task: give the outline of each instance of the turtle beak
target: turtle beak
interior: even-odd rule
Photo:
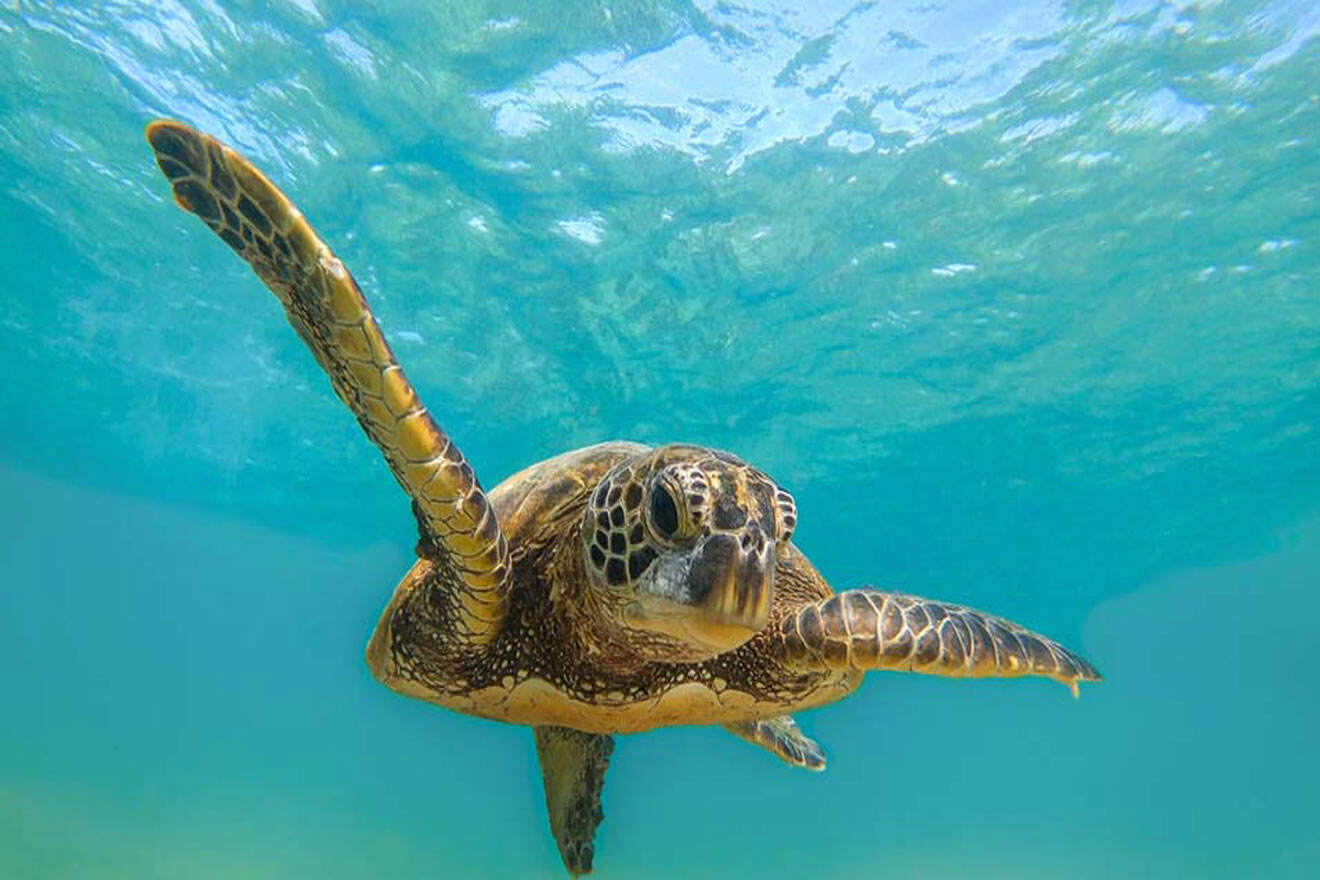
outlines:
[[[715,630],[729,628],[742,631],[738,644],[766,626],[773,596],[774,550],[772,542],[753,541],[751,548],[745,549],[734,534],[718,533],[706,538],[697,550],[688,572],[687,585],[692,604],[703,612],[692,624]]]
[[[738,648],[767,626],[773,599],[775,544],[754,532],[749,540],[746,534],[715,533],[699,542],[689,557],[671,556],[673,579],[661,578],[662,587],[653,582],[641,588],[624,613],[630,625],[665,633],[697,649],[701,658]]]

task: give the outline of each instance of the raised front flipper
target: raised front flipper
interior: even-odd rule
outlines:
[[[613,747],[612,737],[553,726],[534,727],[536,747],[542,771],[549,821],[565,867],[575,876],[592,872],[593,841],[596,828],[602,820],[601,797],[605,775]]]
[[[900,594],[863,589],[847,591],[805,606],[779,621],[774,628],[775,650],[786,663],[802,668],[910,671],[957,677],[1010,677],[1028,675],[1046,676],[1068,685],[1076,697],[1078,681],[1100,681],[1101,675],[1085,660],[1051,640],[1011,622],[966,607]]]
[[[740,722],[724,725],[725,729],[744,740],[767,750],[789,765],[815,771],[823,771],[826,767],[826,762],[822,751],[816,742],[803,734],[792,717],[787,714],[767,719]]]
[[[452,636],[461,644],[482,645],[495,636],[505,611],[509,569],[507,545],[483,491],[460,451],[434,422],[394,358],[357,284],[290,201],[244,158],[212,138],[179,123],[161,120],[149,124],[145,134],[180,206],[193,213],[242,257],[282,303],[290,322],[328,376],[337,395],[351,409],[368,437],[379,447],[397,481],[411,497],[422,536],[418,553],[433,559],[453,616]]]

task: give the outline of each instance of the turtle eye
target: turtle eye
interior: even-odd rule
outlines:
[[[664,538],[672,538],[677,535],[679,528],[679,517],[676,502],[668,489],[662,484],[657,484],[653,487],[650,504],[650,514],[651,524],[659,535]]]

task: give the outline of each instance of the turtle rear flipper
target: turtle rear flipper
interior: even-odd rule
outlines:
[[[1030,675],[1049,677],[1068,686],[1076,697],[1078,681],[1098,682],[1102,677],[1088,662],[1056,642],[1009,621],[967,607],[896,593],[862,589],[846,591],[803,607],[783,618],[774,628],[775,649],[784,661],[800,668],[910,671],[956,677],[1012,677]]]
[[[462,644],[483,645],[496,634],[505,610],[509,568],[507,545],[485,495],[461,452],[434,422],[392,354],[355,280],[308,224],[296,207],[247,160],[211,137],[175,121],[157,120],[147,126],[146,136],[180,206],[196,215],[245,260],[281,302],[290,322],[325,371],[337,395],[351,409],[368,437],[379,447],[397,481],[412,498],[422,534],[419,552],[432,558],[453,610],[453,637]]]
[[[605,775],[613,748],[613,738],[608,735],[587,733],[558,726],[536,726],[534,730],[538,758],[541,766],[549,821],[565,867],[574,876],[590,873],[592,869],[595,830],[603,818],[601,799]]]
[[[726,724],[725,729],[742,739],[765,749],[789,765],[815,771],[823,771],[827,768],[824,754],[816,742],[802,733],[795,721],[789,714],[770,718]]]

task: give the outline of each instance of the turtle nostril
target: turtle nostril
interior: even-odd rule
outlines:
[[[751,520],[747,524],[740,538],[740,545],[744,551],[751,551],[754,547],[759,554],[765,545],[765,532],[756,520]]]

